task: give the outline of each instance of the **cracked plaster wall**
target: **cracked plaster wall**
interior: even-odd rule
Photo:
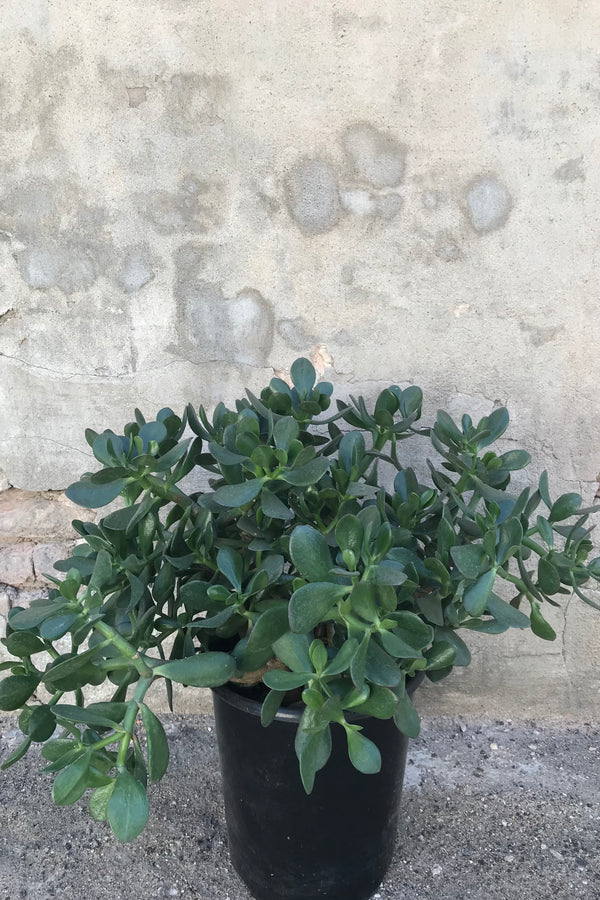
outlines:
[[[134,0],[128,4],[32,0],[26,5],[0,0],[0,422],[0,490],[60,491],[91,463],[83,428],[120,427],[136,405],[150,413],[166,405],[234,399],[243,384],[255,388],[318,342],[333,354],[338,391],[374,393],[387,382],[416,382],[425,389],[428,417],[440,406],[483,415],[496,403],[507,403],[513,418],[511,440],[531,450],[535,472],[547,467],[558,490],[578,490],[591,501],[600,467],[598,448],[598,248],[600,65],[600,13],[595,5],[568,0],[474,4],[468,0],[383,0],[238,4],[234,1]],[[477,645],[472,669],[425,696],[436,708],[493,707],[501,685],[503,706],[528,711],[540,700],[558,710],[590,709],[598,702],[600,632],[595,614],[572,603],[562,641],[549,646],[520,635]],[[35,582],[34,548],[65,540],[61,531],[36,536],[16,522],[0,553],[20,547],[24,588]]]

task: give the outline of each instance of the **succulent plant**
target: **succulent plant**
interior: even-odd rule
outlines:
[[[101,508],[122,496],[125,504],[96,522],[73,521],[79,541],[70,559],[58,561],[49,597],[10,611],[5,646],[14,660],[0,665],[8,674],[0,684],[0,710],[18,710],[24,740],[2,766],[8,768],[38,742],[54,780],[53,799],[58,806],[76,802],[88,789],[91,816],[108,821],[119,840],[132,840],[148,820],[147,782],[162,779],[170,756],[163,726],[144,700],[151,683],[162,678],[171,703],[173,683],[210,688],[227,682],[262,699],[262,724],[271,723],[282,703],[304,705],[296,740],[300,776],[308,793],[331,751],[331,725],[345,729],[350,760],[361,773],[378,772],[381,754],[349,713],[389,718],[409,737],[418,734],[419,718],[406,690],[406,680],[421,672],[435,682],[471,660],[463,635],[473,631],[496,635],[510,628],[528,628],[547,641],[557,636],[543,614],[544,605],[575,592],[585,603],[595,604],[581,589],[590,578],[600,581],[600,558],[586,561],[593,550],[581,497],[571,492],[551,500],[546,472],[535,487],[512,493],[511,476],[531,460],[523,449],[498,454],[490,447],[509,426],[508,410],[498,407],[476,424],[466,414],[458,424],[442,410],[431,428],[419,426],[423,394],[417,386],[385,388],[370,411],[363,397],[338,400],[336,413],[329,412],[333,385],[317,381],[312,363],[300,358],[291,367],[292,386],[275,377],[257,398],[250,392],[231,409],[219,402],[212,416],[189,405],[181,417],[165,408],[150,422],[138,411],[122,434],[85,432],[100,469],[71,485],[66,494],[83,508]],[[421,442],[423,459],[430,453],[428,483],[423,484],[403,457],[404,441]],[[182,480],[200,470],[210,475],[208,489],[184,491]],[[110,700],[85,703],[86,687],[109,682]]]

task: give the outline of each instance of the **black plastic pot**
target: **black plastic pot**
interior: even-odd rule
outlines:
[[[313,792],[307,796],[302,785],[293,744],[302,709],[281,709],[273,723],[264,729],[260,721],[261,704],[225,686],[214,689],[214,705],[221,764],[231,863],[257,900],[366,900],[379,886],[390,864],[395,845],[408,739],[398,731],[392,720],[380,720],[369,717],[354,717],[363,727],[363,734],[373,740],[381,750],[382,768],[377,775],[362,775],[349,762],[345,734],[341,726],[332,725],[333,750],[326,767],[317,774]],[[418,687],[414,678],[409,693]]]

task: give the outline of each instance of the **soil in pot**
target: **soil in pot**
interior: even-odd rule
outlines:
[[[379,774],[363,776],[349,762],[345,733],[340,726],[332,725],[333,752],[326,766],[317,774],[313,792],[307,796],[302,786],[293,742],[302,709],[282,708],[273,723],[264,729],[260,721],[261,704],[228,685],[214,689],[214,706],[219,745],[231,863],[257,900],[366,900],[376,891],[390,864],[395,845],[408,740],[391,721],[356,716],[364,734],[378,745],[383,760]]]

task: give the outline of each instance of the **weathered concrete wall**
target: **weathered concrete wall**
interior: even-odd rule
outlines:
[[[59,491],[91,464],[82,429],[121,426],[137,405],[150,413],[165,405],[233,399],[244,383],[255,387],[318,342],[333,354],[339,391],[375,392],[384,382],[416,382],[426,390],[428,416],[441,406],[483,414],[495,402],[507,403],[514,420],[511,438],[532,451],[535,471],[548,466],[558,490],[579,490],[591,501],[598,471],[598,246],[600,67],[600,8],[572,0],[504,0],[495,4],[458,0],[370,0],[236,2],[232,0],[29,1],[26,5],[0,0],[0,470],[0,487],[35,492]],[[563,637],[553,646],[522,635],[478,642],[474,666],[432,696],[433,708],[569,711],[598,709],[600,617],[572,603]],[[69,539],[61,523],[40,530],[12,511],[10,534],[1,535],[0,581],[32,589],[56,545]],[[62,510],[56,495],[11,494],[7,505],[49,503]]]

